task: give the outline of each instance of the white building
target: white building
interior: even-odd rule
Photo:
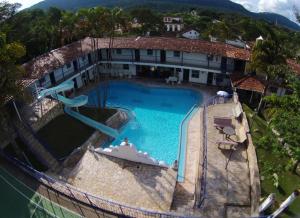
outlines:
[[[114,76],[146,78],[154,78],[164,80],[170,76],[175,76],[182,82],[189,82],[220,86],[230,86],[230,80],[229,75],[234,72],[244,73],[246,61],[248,61],[250,56],[250,50],[238,48],[221,43],[212,43],[207,41],[176,38],[152,37],[139,37],[137,38],[130,37],[126,38],[114,38],[114,46],[110,53],[108,49],[109,39],[100,38],[94,41],[98,42],[98,50],[93,50],[91,44],[94,42],[92,38],[87,38],[43,55],[24,65],[27,72],[31,73],[32,83],[29,85],[34,93],[36,87],[50,87],[58,84],[63,81],[70,79],[74,81],[76,90],[85,85],[88,81],[92,81],[99,74],[110,74],[110,76]],[[82,53],[77,49],[82,47]],[[193,46],[189,45],[193,42]]]
[[[178,32],[182,31],[183,27],[184,27],[183,20],[182,18],[178,17],[164,17],[163,20],[165,27],[166,31],[169,32]]]
[[[200,35],[201,34],[197,31],[193,29],[188,29],[183,31],[182,32],[182,37],[190,39],[199,39]]]

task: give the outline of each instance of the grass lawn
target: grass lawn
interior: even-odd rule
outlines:
[[[296,189],[300,189],[300,176],[296,175],[289,171],[283,170],[278,173],[279,181],[279,186],[277,189],[273,184],[272,179],[268,177],[267,172],[265,172],[263,167],[265,163],[272,164],[268,167],[275,167],[280,164],[285,166],[289,159],[288,157],[275,155],[269,149],[258,147],[260,148],[256,148],[258,158],[260,173],[261,178],[263,178],[261,181],[262,197],[266,197],[271,193],[276,193],[276,203],[274,208],[272,208],[273,210],[278,208],[281,203]],[[259,139],[263,136],[268,135],[272,135],[272,137],[276,137],[268,126],[266,121],[254,113],[250,108],[243,104],[243,108],[247,115],[253,139],[254,145],[256,145]],[[284,212],[282,217],[300,217],[300,198],[299,198],[293,202],[293,204]]]
[[[80,146],[94,133],[95,129],[92,128],[82,123],[76,119],[66,114],[64,114],[57,117],[51,121],[45,126],[39,130],[37,134],[51,147],[53,151],[57,158],[63,158],[70,154],[74,149]],[[117,111],[113,109],[99,109],[83,107],[78,109],[81,113],[99,122],[103,123]]]

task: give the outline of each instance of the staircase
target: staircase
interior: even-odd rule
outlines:
[[[60,165],[58,161],[54,158],[52,154],[48,151],[46,149],[41,143],[32,133],[25,125],[19,122],[15,123],[18,134],[24,142],[28,147],[32,153],[34,153],[37,159],[46,166],[47,166],[49,170],[53,171],[57,171],[60,167]]]
[[[187,192],[181,187],[180,183],[179,182],[176,186],[176,187],[172,204],[172,210],[176,212],[181,213],[188,215],[194,215],[194,206],[195,202],[194,195],[191,194]]]
[[[174,191],[177,179],[177,172],[170,168],[168,169],[163,169],[162,167],[161,174],[161,175],[155,177],[156,184],[155,187],[144,186],[145,190],[147,190],[147,191],[153,200],[159,206],[162,211],[168,211],[170,210],[173,198]]]

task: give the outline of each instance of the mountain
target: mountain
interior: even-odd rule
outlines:
[[[290,29],[300,31],[300,26],[287,18],[281,15],[273,13],[254,13],[247,10],[241,5],[230,1],[231,0],[45,0],[32,6],[30,9],[37,8],[43,9],[47,9],[50,7],[56,7],[67,10],[76,10],[80,8],[85,8],[98,6],[111,7],[131,8],[138,7],[149,7],[149,8],[165,12],[170,11],[178,11],[187,10],[191,8],[204,8],[222,11],[238,13],[244,15],[252,17],[258,19],[263,19],[274,24],[275,22],[279,25],[286,27]]]

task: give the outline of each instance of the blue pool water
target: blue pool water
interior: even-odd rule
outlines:
[[[109,144],[115,145],[119,145],[125,137],[140,150],[159,160],[163,160],[170,165],[177,159],[180,140],[181,123],[187,114],[195,104],[201,103],[202,97],[200,93],[189,89],[165,88],[144,86],[139,84],[128,82],[110,82],[109,86],[107,106],[111,107],[116,106],[126,108],[130,110],[134,116],[134,119],[130,120],[122,129],[119,137]],[[99,94],[99,88],[92,91],[88,94],[89,98],[89,105],[97,105],[97,90]],[[187,132],[184,129],[184,134]]]

